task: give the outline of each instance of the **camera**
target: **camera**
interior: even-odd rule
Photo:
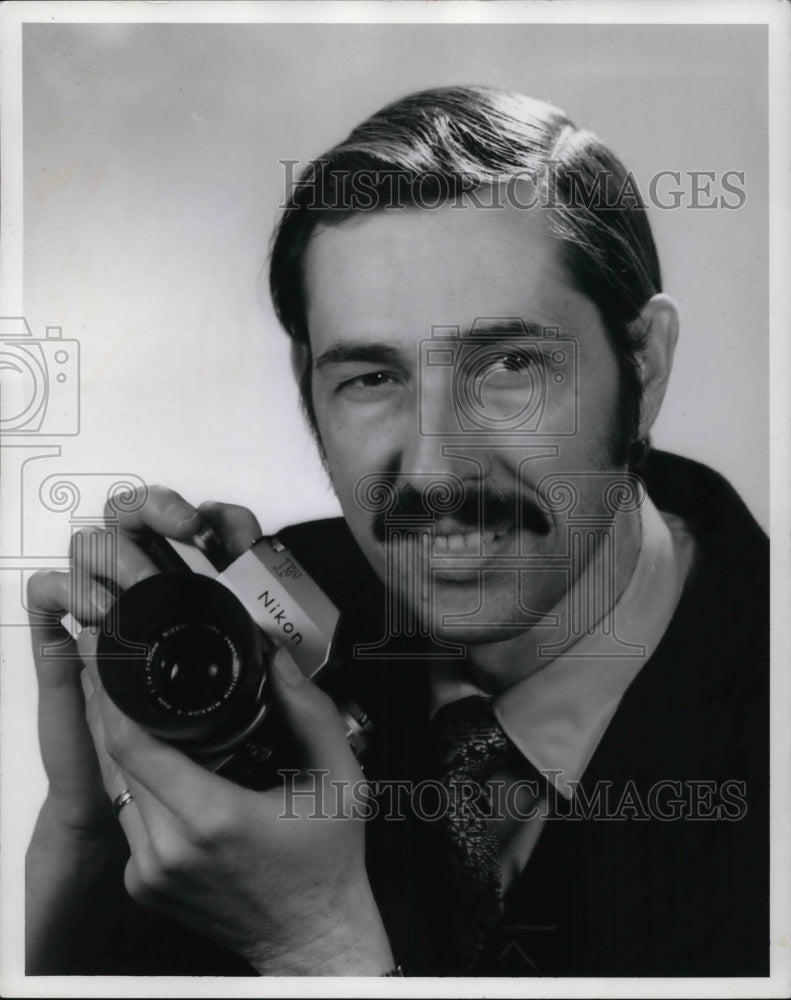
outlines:
[[[577,431],[577,343],[572,337],[561,336],[558,327],[528,325],[519,317],[478,317],[463,336],[457,326],[434,326],[431,337],[420,343],[420,430],[423,435],[463,435],[466,440],[471,435],[574,435]],[[456,428],[433,426],[430,401],[437,393],[435,370],[448,373]]]
[[[152,534],[139,542],[161,572],[135,584],[120,595],[100,626],[96,655],[99,674],[107,694],[123,712],[156,737],[173,744],[204,766],[250,788],[264,788],[274,783],[288,735],[281,729],[271,699],[270,666],[278,646],[286,649],[302,672],[333,696],[345,722],[347,740],[358,758],[363,759],[373,728],[369,716],[343,689],[343,655],[338,646],[339,611],[277,536],[263,536],[238,558],[229,560],[216,533],[209,526],[193,537],[194,549]],[[180,552],[187,556],[201,568],[195,572]]]
[[[79,431],[79,342],[62,338],[62,327],[46,327],[46,339],[35,340],[28,324],[23,317],[1,317],[0,322],[0,366],[8,377],[3,392],[3,405],[0,428],[5,435],[76,435]]]

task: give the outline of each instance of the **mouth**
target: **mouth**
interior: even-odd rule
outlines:
[[[497,554],[497,550],[503,547],[505,540],[516,531],[516,524],[504,522],[494,527],[482,531],[475,527],[458,524],[449,519],[443,519],[434,526],[432,553],[437,556]]]
[[[551,521],[530,496],[492,492],[485,494],[469,492],[455,510],[431,515],[430,507],[416,491],[406,488],[391,511],[376,513],[372,523],[372,534],[382,547],[384,557],[397,577],[409,572],[417,558],[434,578],[441,572],[442,578],[454,583],[478,578],[483,570],[511,569],[512,557],[545,548],[544,539],[552,530]]]
[[[531,550],[537,554],[549,529],[535,530],[524,524],[520,525],[513,521],[501,523],[482,531],[476,527],[444,519],[425,531],[425,549],[416,537],[392,536],[388,544],[393,547],[386,555],[387,560],[394,557],[399,568],[395,575],[409,574],[414,570],[415,546],[422,552],[433,584],[456,587],[480,586],[483,572],[506,572],[510,579],[514,570],[512,564],[514,557],[523,556]]]

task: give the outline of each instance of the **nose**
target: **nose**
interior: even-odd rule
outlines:
[[[429,370],[421,381],[412,419],[404,424],[397,465],[401,479],[421,493],[430,482],[446,480],[451,477],[461,480],[465,486],[481,483],[488,475],[490,470],[487,448],[468,433],[463,433],[454,404],[452,381],[443,370]]]

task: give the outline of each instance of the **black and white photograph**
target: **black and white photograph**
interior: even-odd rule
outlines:
[[[0,11],[2,194],[0,261],[2,709],[2,993],[6,996],[786,996],[791,988],[789,578],[789,5],[777,3],[332,2],[6,3]]]

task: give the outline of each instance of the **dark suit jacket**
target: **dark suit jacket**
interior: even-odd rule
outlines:
[[[716,976],[768,975],[768,543],[764,534],[725,479],[698,463],[653,451],[641,472],[656,507],[684,516],[697,537],[700,555],[672,622],[656,651],[629,687],[583,778],[586,795],[606,789],[611,805],[626,795],[635,807],[616,818],[559,816],[548,821],[523,874],[508,891],[501,927],[488,939],[476,975]],[[435,946],[444,920],[441,886],[442,850],[435,826],[407,814],[403,820],[385,820],[385,809],[368,824],[368,870],[397,958],[408,975],[447,974]],[[414,639],[393,639],[378,659],[349,659],[349,685],[376,721],[378,735],[365,765],[371,780],[421,780],[433,772],[427,753],[427,666]],[[376,642],[384,635],[383,592],[341,518],[291,527],[279,535],[343,611],[342,647]],[[157,916],[136,914],[96,971],[174,974],[251,974],[243,962],[210,948]],[[697,794],[697,812],[714,818],[660,818],[643,812],[662,781],[660,801],[667,816],[677,790],[687,803]]]
[[[604,789],[619,818],[558,818],[547,823],[526,869],[507,895],[503,926],[491,939],[477,972],[492,975],[759,975],[768,973],[768,540],[725,479],[698,463],[653,451],[641,473],[656,507],[687,519],[697,539],[700,555],[672,622],[655,653],[630,686],[585,773],[582,784],[588,796]],[[400,962],[413,974],[439,971],[432,948],[432,927],[443,920],[436,879],[439,847],[426,823],[371,822],[369,868]],[[432,773],[426,757],[426,663],[392,660],[357,664],[359,690],[365,690],[381,729],[367,775],[419,779]],[[344,522],[322,522],[281,533],[321,582],[348,602],[359,633],[383,630],[375,603],[382,600],[374,583],[367,584],[364,601],[348,575],[336,581],[334,568],[348,565],[340,553],[350,542]],[[687,808],[700,818],[663,818],[643,814],[652,807],[671,817],[670,798],[679,790]],[[616,810],[625,793],[635,808]]]

